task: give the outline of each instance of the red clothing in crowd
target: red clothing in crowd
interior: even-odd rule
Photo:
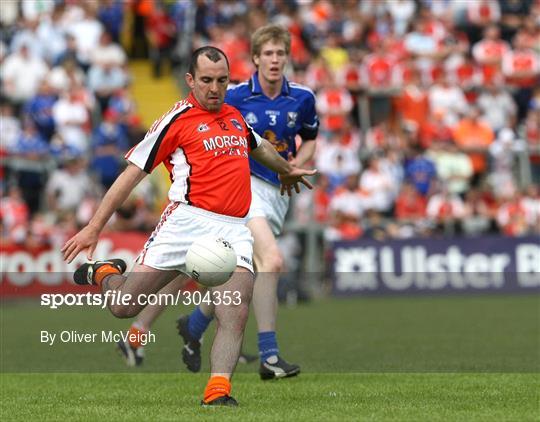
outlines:
[[[425,217],[426,213],[427,199],[417,193],[411,194],[408,192],[399,195],[396,200],[395,207],[395,215],[397,219],[404,220],[413,220]]]
[[[535,87],[538,83],[538,76],[540,73],[540,60],[537,54],[533,50],[525,49],[510,51],[503,59],[502,67],[504,75],[507,77],[507,81],[509,84],[521,87]],[[519,75],[522,72],[535,75],[525,76]]]
[[[388,55],[376,54],[370,54],[364,58],[362,69],[362,79],[365,86],[371,89],[383,88],[389,88],[392,84],[392,77],[394,62]]]

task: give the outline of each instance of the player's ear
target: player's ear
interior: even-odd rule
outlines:
[[[257,55],[253,55],[252,58],[252,60],[255,66],[258,68],[260,60],[260,57]]]
[[[186,83],[189,87],[191,89],[193,89],[195,85],[194,77],[190,73],[186,73],[185,75],[185,79]]]

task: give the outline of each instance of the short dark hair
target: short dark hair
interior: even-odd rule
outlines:
[[[216,47],[210,46],[205,46],[197,49],[192,53],[191,60],[188,71],[192,76],[195,76],[195,72],[197,68],[197,64],[199,56],[204,55],[210,60],[215,63],[224,58],[226,62],[228,70],[229,68],[229,62],[227,57],[224,52],[220,49]]]

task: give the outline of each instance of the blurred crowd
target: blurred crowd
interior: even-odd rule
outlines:
[[[2,96],[0,109],[2,172],[0,211],[3,238],[18,243],[59,242],[90,218],[103,193],[123,168],[123,154],[145,134],[129,89],[132,79],[126,64],[128,57],[145,57],[152,61],[153,77],[162,77],[165,61],[181,71],[192,49],[208,43],[222,48],[230,59],[232,81],[246,80],[254,70],[249,53],[250,33],[270,21],[287,27],[292,35],[291,62],[287,73],[288,79],[308,85],[315,92],[321,125],[314,165],[319,171],[314,191],[305,191],[295,200],[290,219],[300,224],[315,222],[323,226],[326,240],[496,233],[517,236],[540,232],[540,0],[288,0],[194,0],[66,1],[29,0],[0,3],[1,28],[0,51]],[[144,183],[136,195],[115,215],[111,228],[150,230],[157,217],[153,187]]]

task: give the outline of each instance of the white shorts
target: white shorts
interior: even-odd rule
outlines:
[[[252,256],[253,252],[253,239],[249,230],[246,226],[247,218],[239,218],[218,214],[178,202],[171,202],[166,208],[162,214],[160,221],[146,243],[136,262],[161,270],[175,270],[185,272],[185,260],[187,251],[195,239],[210,234],[222,237],[231,243],[237,255],[237,265],[253,272]]]
[[[286,194],[282,196],[280,193],[280,187],[266,182],[255,176],[251,176],[251,181],[252,201],[248,215],[248,220],[255,217],[262,217],[266,218],[274,235],[278,236],[282,231],[286,214],[289,206],[289,198]]]

